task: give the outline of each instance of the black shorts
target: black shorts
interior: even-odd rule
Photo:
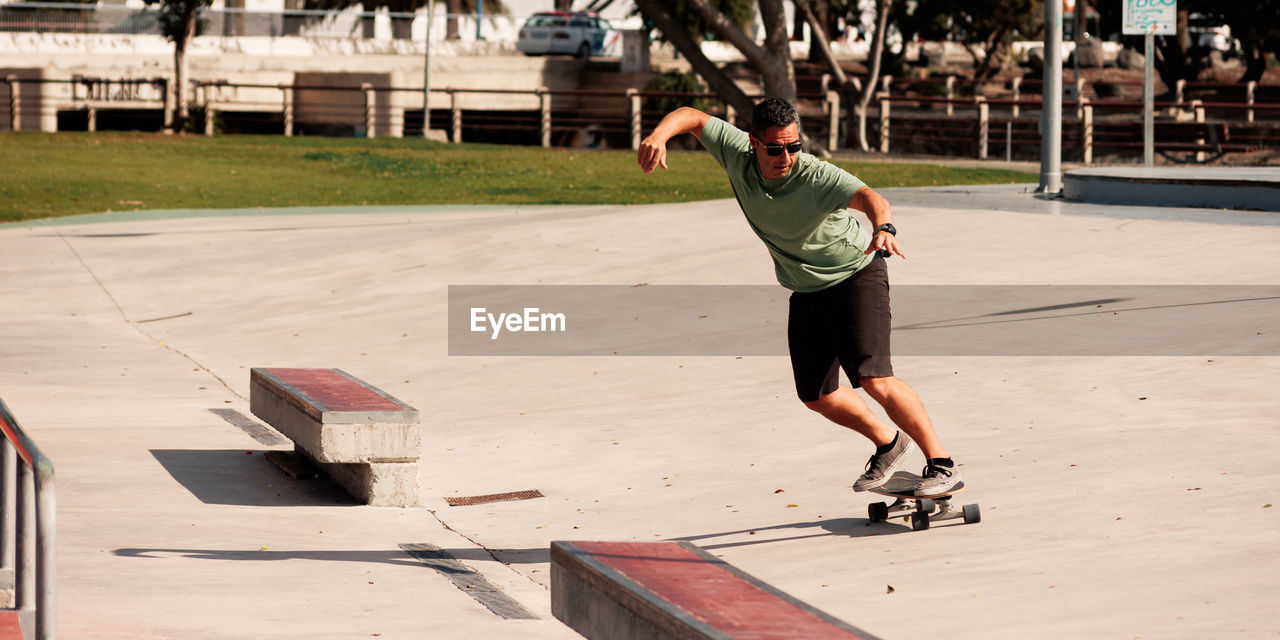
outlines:
[[[812,402],[835,390],[839,382],[839,369],[843,368],[853,387],[859,387],[861,377],[885,377],[893,375],[890,351],[891,313],[886,261],[877,256],[868,266],[836,285],[811,293],[793,292],[790,298],[788,326],[788,344],[797,393],[803,402]]]

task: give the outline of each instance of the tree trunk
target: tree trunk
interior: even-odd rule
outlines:
[[[1243,48],[1243,56],[1245,65],[1245,72],[1238,81],[1239,83],[1256,82],[1260,82],[1267,66],[1267,60],[1268,54],[1261,47],[1254,45],[1245,45]]]
[[[864,152],[870,149],[866,135],[866,125],[867,113],[871,99],[875,94],[881,68],[886,37],[888,17],[893,0],[876,0],[877,8],[877,18],[876,27],[871,46],[871,62],[867,82],[864,86],[862,96],[857,108],[858,122],[858,138],[859,148]]]
[[[783,10],[782,0],[757,0],[766,36],[765,47],[771,55],[766,57],[760,69],[764,79],[766,94],[773,97],[779,97],[795,103],[796,95],[794,67],[790,55],[790,45],[786,30],[785,14]]]
[[[1187,11],[1179,11],[1177,17],[1178,35],[1172,38],[1156,38],[1155,49],[1155,68],[1161,79],[1169,91],[1173,90],[1178,80],[1195,81],[1203,67],[1202,61],[1192,58],[1188,53]]]
[[[853,108],[858,116],[858,142],[860,150],[869,151],[869,146],[866,137],[866,114],[870,100],[874,95],[882,61],[886,27],[892,0],[877,0],[877,24],[870,51],[871,55],[869,74],[867,84],[861,88],[858,104]],[[822,58],[840,87],[842,97],[847,98],[853,96],[858,91],[853,80],[848,77],[839,65],[830,48],[829,41],[824,30],[818,41]],[[812,29],[817,21],[808,0],[796,0],[797,9],[804,13]],[[851,98],[846,104],[854,104]]]
[[[729,20],[706,0],[689,0],[715,30],[741,52],[747,60],[763,76],[765,95],[784,98],[794,103],[796,97],[794,71],[791,59],[785,21],[781,0],[759,0],[761,17],[766,33],[765,47],[761,47],[740,28]]]
[[[837,84],[843,86],[848,82],[848,78],[836,59],[830,47],[830,40],[825,30],[818,30],[822,19],[813,11],[813,7],[808,0],[795,0],[798,15],[802,15],[808,23],[815,35],[811,48],[811,56],[816,53],[818,57],[812,57],[810,61],[824,63],[832,74]]]
[[[708,85],[723,100],[741,114],[749,114],[754,106],[754,101],[743,92],[731,79],[703,54],[698,42],[693,39],[683,25],[679,24],[664,8],[661,0],[635,0],[636,5],[647,19],[654,24],[689,62],[693,69]]]
[[[819,28],[821,24],[819,18],[814,13],[808,0],[795,0],[797,13],[803,15],[809,24],[811,30],[814,34],[814,39],[811,45],[811,52],[816,47],[817,61],[826,65],[831,73],[841,95],[841,104],[846,105],[853,105],[857,92],[856,88],[836,59],[830,47],[830,41],[826,31]]]
[[[461,0],[447,0],[446,5],[447,15],[445,40],[460,40],[460,33],[458,17],[462,12],[462,7]]]
[[[811,4],[801,0],[795,2],[797,9],[801,9],[800,5],[806,5],[805,9],[796,11],[797,16],[803,15],[804,21],[808,23],[810,32],[810,43],[808,61],[812,63],[824,63],[830,51],[831,28],[830,30],[831,14],[830,0],[816,0]]]
[[[975,80],[980,81],[988,80],[998,74],[1003,64],[1003,60],[1000,42],[1006,36],[1003,28],[989,35],[985,41],[980,44],[977,50],[982,52],[981,60],[974,54]],[[972,56],[974,52],[970,46]]]
[[[193,3],[190,10],[183,15],[181,34],[174,39],[175,71],[174,92],[175,96],[173,124],[175,131],[184,131],[189,117],[189,107],[188,84],[189,70],[186,50],[189,43],[195,36],[195,32],[199,7]],[[210,116],[206,111],[206,117]]]

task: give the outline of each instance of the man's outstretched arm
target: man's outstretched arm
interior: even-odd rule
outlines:
[[[906,258],[894,236],[886,231],[873,231],[879,226],[892,223],[892,215],[890,206],[887,200],[869,187],[863,186],[855,194],[849,203],[849,207],[864,212],[868,217],[873,229],[872,234],[872,241],[865,252],[867,254],[881,250],[887,251],[889,255],[896,255],[902,258]]]
[[[667,142],[673,137],[685,133],[690,133],[700,138],[703,127],[710,118],[708,114],[690,107],[682,107],[666,115],[655,128],[653,132],[641,142],[637,157],[638,163],[645,174],[650,173],[659,166],[666,170]]]

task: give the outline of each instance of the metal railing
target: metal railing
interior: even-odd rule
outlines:
[[[665,113],[650,104],[652,98],[672,97],[703,101],[705,107],[731,121],[739,118],[713,94],[652,92],[635,90],[441,88],[433,88],[429,127],[445,139],[550,146],[601,146],[633,149]],[[218,132],[373,137],[423,135],[423,91],[417,87],[243,83],[200,80],[191,82],[192,130],[215,136]],[[883,153],[895,150],[988,158],[991,151],[1026,160],[1038,153],[1039,97],[935,97],[924,91],[880,93],[868,113],[868,144]],[[132,111],[140,128],[169,129],[173,97],[166,78],[59,80],[9,76],[0,80],[0,130],[58,130],[48,124],[96,131],[99,118],[112,118],[107,128]],[[1205,137],[1193,159],[1280,148],[1280,101],[1259,102],[1242,93],[1236,101],[1161,101],[1162,121],[1208,124],[1225,135],[1158,140],[1156,145],[1184,148]],[[1082,98],[1065,100],[1064,142],[1073,157],[1091,164],[1097,152],[1126,155],[1141,138],[1129,125],[1140,120],[1141,101]],[[836,91],[821,91],[828,83],[817,83],[798,96],[806,133],[832,151],[851,144],[854,118]],[[899,88],[898,80],[884,80],[879,86]],[[1268,99],[1276,86],[1257,87]]]
[[[0,574],[6,579],[12,578],[12,590],[5,590],[5,595],[13,594],[10,606],[18,611],[24,637],[44,640],[56,638],[56,509],[53,466],[31,439],[19,426],[6,405],[0,399],[0,431],[3,435],[0,475],[0,492],[2,496],[2,510],[0,514]]]
[[[878,97],[879,151],[887,154],[891,147],[907,146],[915,153],[926,144],[973,149],[978,159],[988,159],[990,146],[1002,146],[1008,160],[1018,146],[1038,151],[1040,100],[981,97],[953,98],[922,96],[892,96],[883,92]],[[1185,102],[1161,101],[1154,104],[1159,111],[1177,115],[1161,119],[1158,128],[1172,124],[1189,133],[1214,128],[1230,133],[1230,139],[1211,140],[1199,134],[1183,139],[1156,140],[1157,151],[1163,146],[1170,151],[1185,150],[1189,155],[1185,160],[1169,159],[1177,161],[1202,162],[1229,152],[1243,152],[1280,148],[1280,103],[1189,101]],[[1136,127],[1144,103],[1140,101],[1080,99],[1063,100],[1064,112],[1075,116],[1063,119],[1064,142],[1079,152],[1079,160],[1092,165],[1096,150],[1104,148],[1123,153],[1141,145],[1141,132]],[[1211,109],[1218,118],[1212,120],[1206,116]],[[1018,115],[1026,111],[1036,112],[1032,116]]]
[[[639,149],[643,131],[654,126],[664,113],[656,114],[643,108],[644,98],[671,97],[707,100],[724,109],[716,112],[732,122],[738,117],[731,106],[718,104],[721,98],[711,93],[676,93],[633,90],[552,89],[543,87],[534,90],[516,89],[442,88],[431,91],[449,96],[448,119],[443,129],[450,141],[462,143],[464,128],[536,131],[536,139],[542,147],[554,146],[555,132],[572,134],[589,128],[598,133],[625,135],[630,149]],[[308,109],[313,115],[348,122],[361,137],[410,135],[406,123],[408,111],[421,112],[421,88],[378,87],[368,84],[357,87],[278,85],[216,82],[197,82],[195,103],[204,107],[204,134],[215,135],[218,115],[246,109],[270,112],[282,125],[282,133],[287,136],[294,134],[299,92],[313,93]],[[798,102],[815,105],[822,117],[808,117],[806,129],[811,136],[820,136],[827,148],[834,151],[838,146],[840,99],[838,93],[830,91],[823,94],[800,94]],[[526,97],[528,104],[516,110],[528,112],[532,117],[513,116],[508,111],[486,116],[483,110],[471,111],[471,120],[464,125],[464,96],[483,96]],[[236,90],[275,90],[280,97],[268,103],[258,99],[249,101],[233,97]],[[395,104],[395,94],[406,94],[418,101],[417,105]],[[326,94],[333,97],[317,100],[313,94]]]

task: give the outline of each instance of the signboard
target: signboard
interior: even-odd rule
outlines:
[[[1176,26],[1177,0],[1123,0],[1123,25],[1122,34],[1127,35],[1176,35]]]

